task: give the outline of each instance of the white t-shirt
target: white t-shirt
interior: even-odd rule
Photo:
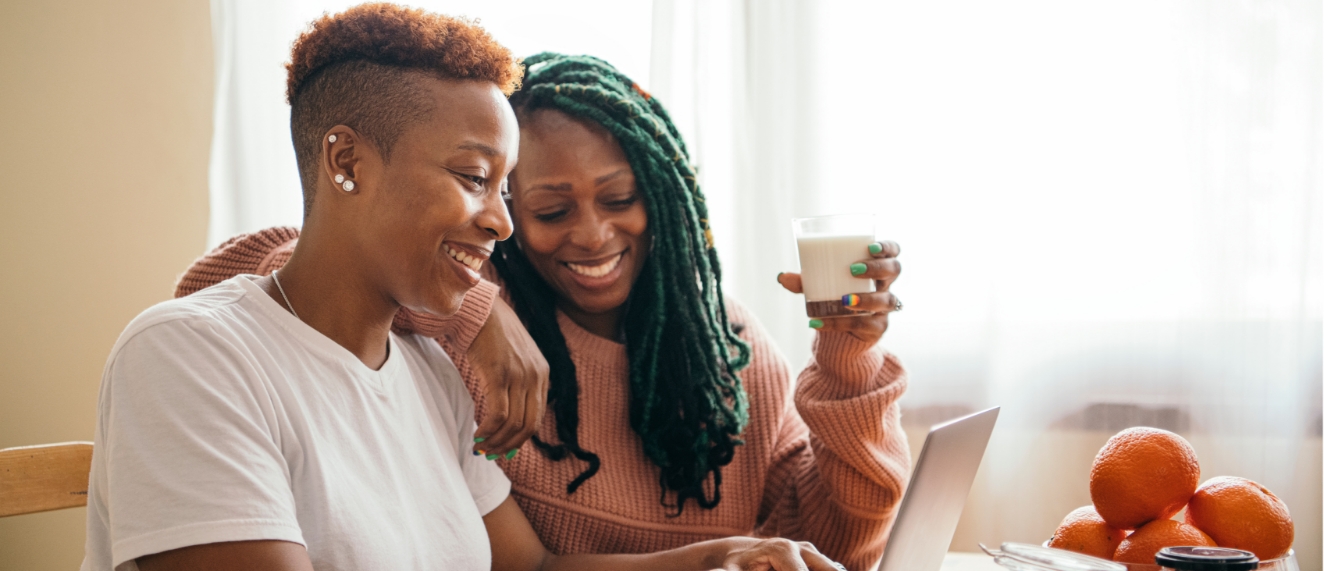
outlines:
[[[304,544],[317,570],[489,569],[491,552],[482,518],[509,495],[510,483],[496,464],[471,454],[474,423],[472,402],[452,362],[434,341],[418,336],[390,336],[389,357],[378,372],[367,368],[356,356],[290,314],[253,283],[254,276],[239,276],[190,296],[156,305],[136,318],[123,333],[111,353],[102,379],[89,492],[87,545],[82,570],[137,570],[134,558],[187,546],[239,540],[282,540]]]

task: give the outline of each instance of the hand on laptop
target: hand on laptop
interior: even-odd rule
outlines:
[[[725,540],[733,544],[720,568],[725,571],[776,571],[785,570],[838,571],[844,568],[822,554],[810,543],[778,538],[768,539],[758,539],[743,537],[735,537]]]

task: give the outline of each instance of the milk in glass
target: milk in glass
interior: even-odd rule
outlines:
[[[847,294],[875,292],[876,288],[873,279],[852,276],[850,265],[871,258],[868,248],[876,240],[871,216],[844,215],[795,220],[795,226],[803,289],[808,316],[817,318],[857,314],[842,305],[842,297]]]

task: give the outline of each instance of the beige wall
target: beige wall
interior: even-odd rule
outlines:
[[[207,165],[211,126],[212,70],[209,4],[202,0],[51,1],[5,0],[0,3],[0,264],[0,447],[71,440],[92,440],[98,384],[105,358],[120,331],[135,314],[171,295],[174,277],[205,247],[207,215]],[[83,556],[84,508],[0,519],[0,570],[75,569]]]

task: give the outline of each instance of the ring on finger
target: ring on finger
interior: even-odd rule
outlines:
[[[830,561],[833,566],[833,567],[841,571],[848,571],[846,567],[842,564],[838,562],[834,561]]]
[[[895,299],[895,303],[893,311],[896,312],[902,311],[903,307],[903,303],[899,299]]]

